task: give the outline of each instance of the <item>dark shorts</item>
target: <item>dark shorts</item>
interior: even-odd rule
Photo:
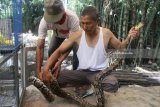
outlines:
[[[77,87],[82,85],[86,85],[93,84],[93,83],[95,79],[96,74],[97,74],[102,71],[86,71],[80,70],[66,71],[67,70],[63,71],[60,72],[58,77],[57,80],[60,86],[61,87],[65,87],[67,83],[68,85],[69,83],[69,85]],[[118,82],[116,78],[114,76],[110,75],[108,76],[107,76],[103,79],[102,84],[103,90],[109,92],[116,92],[118,89]]]

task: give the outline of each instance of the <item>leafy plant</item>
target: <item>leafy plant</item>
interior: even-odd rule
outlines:
[[[43,15],[43,0],[29,0],[31,1],[25,0],[23,3],[22,13],[23,19],[23,31],[25,32],[29,30],[29,29],[33,31],[33,32],[37,32],[37,29],[40,21]]]

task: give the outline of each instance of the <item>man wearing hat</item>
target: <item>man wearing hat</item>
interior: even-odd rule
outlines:
[[[41,79],[40,75],[39,75],[41,72],[41,67],[43,60],[44,50],[45,38],[47,35],[47,30],[53,30],[54,34],[51,39],[50,42],[48,53],[48,56],[50,56],[61,44],[69,35],[71,33],[76,31],[80,28],[79,25],[79,20],[77,15],[71,11],[69,10],[65,10],[63,4],[61,0],[44,0],[44,7],[45,9],[43,18],[41,19],[38,31],[38,34],[39,38],[37,42],[36,57],[36,70],[39,78]],[[62,59],[60,62],[61,65],[61,61],[63,61]],[[62,57],[65,58],[65,57],[66,56]]]

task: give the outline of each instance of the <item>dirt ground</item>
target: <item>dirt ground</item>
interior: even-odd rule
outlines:
[[[106,102],[105,107],[159,107],[160,103],[160,86],[144,87],[136,85],[131,85],[129,86],[124,86],[120,88],[119,89],[117,93],[109,93],[105,92],[105,96]],[[54,101],[49,103],[43,96],[38,89],[31,85],[32,86],[27,87],[25,92],[21,106],[22,107],[79,107],[81,106],[77,104],[73,101],[72,101],[58,97],[56,96],[55,100]],[[96,99],[95,95],[93,95],[84,99],[86,100],[92,104],[96,104]],[[70,88],[66,89],[69,90],[73,90]]]

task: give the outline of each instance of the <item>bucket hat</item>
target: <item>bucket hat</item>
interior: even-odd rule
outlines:
[[[43,16],[46,22],[52,22],[50,23],[54,22],[58,22],[60,19],[61,21],[61,19],[63,15],[65,10],[64,9],[63,2],[60,0],[44,0],[44,8],[45,8],[44,12],[44,16]]]

